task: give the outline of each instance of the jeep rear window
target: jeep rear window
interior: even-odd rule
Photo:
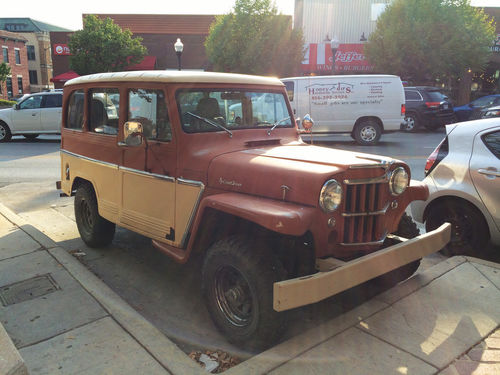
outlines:
[[[230,130],[273,127],[277,122],[279,127],[291,127],[292,124],[285,97],[283,93],[236,90],[182,90],[178,91],[176,96],[182,121],[183,130],[188,133],[223,131],[212,123],[221,125]]]
[[[446,100],[447,98],[445,95],[438,91],[428,91],[428,96],[429,94],[430,101],[440,102]]]

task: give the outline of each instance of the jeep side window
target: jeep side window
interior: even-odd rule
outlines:
[[[89,99],[89,130],[96,133],[115,135],[118,133],[118,123],[119,105],[120,99],[119,90],[115,88],[98,88],[90,90]]]
[[[43,95],[44,98],[43,103],[43,108],[57,108],[62,106],[62,95]]]
[[[288,81],[284,83],[286,87],[286,89],[288,96],[290,102],[293,102],[294,94],[294,82],[292,81]]]
[[[66,128],[80,130],[82,130],[83,126],[84,104],[84,90],[77,90],[72,92],[69,99],[69,103],[68,107],[67,114]]]
[[[128,121],[136,121],[142,123],[144,134],[148,140],[167,141],[172,141],[172,136],[171,125],[165,100],[165,95],[162,90],[154,89],[131,89],[129,93]]]

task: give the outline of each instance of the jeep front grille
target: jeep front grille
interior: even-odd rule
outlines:
[[[344,212],[342,215],[344,218],[344,228],[342,245],[379,244],[385,239],[385,234],[378,236],[381,216],[385,214],[388,208],[388,203],[384,204],[382,190],[385,186],[387,179],[386,175],[379,178],[373,179],[366,183],[369,180],[343,180],[346,185]]]

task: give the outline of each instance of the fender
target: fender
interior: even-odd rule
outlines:
[[[197,233],[202,220],[205,209],[210,208],[250,221],[272,231],[286,235],[301,236],[311,227],[313,222],[315,209],[314,207],[306,207],[287,202],[279,201],[237,193],[224,193],[207,196],[203,198],[197,211],[190,234]],[[185,249],[176,248],[164,243],[155,240],[151,241],[156,248],[170,256],[178,263],[185,263],[188,259],[193,248],[196,236],[190,235],[188,243]]]

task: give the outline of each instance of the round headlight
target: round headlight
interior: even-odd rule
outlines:
[[[397,167],[392,173],[390,178],[389,185],[390,190],[392,195],[399,195],[403,193],[406,189],[408,185],[409,181],[408,174],[403,167]]]
[[[319,204],[323,211],[328,213],[333,211],[337,209],[341,202],[342,198],[342,187],[336,180],[332,179],[326,182],[323,186],[321,190],[319,200]]]

